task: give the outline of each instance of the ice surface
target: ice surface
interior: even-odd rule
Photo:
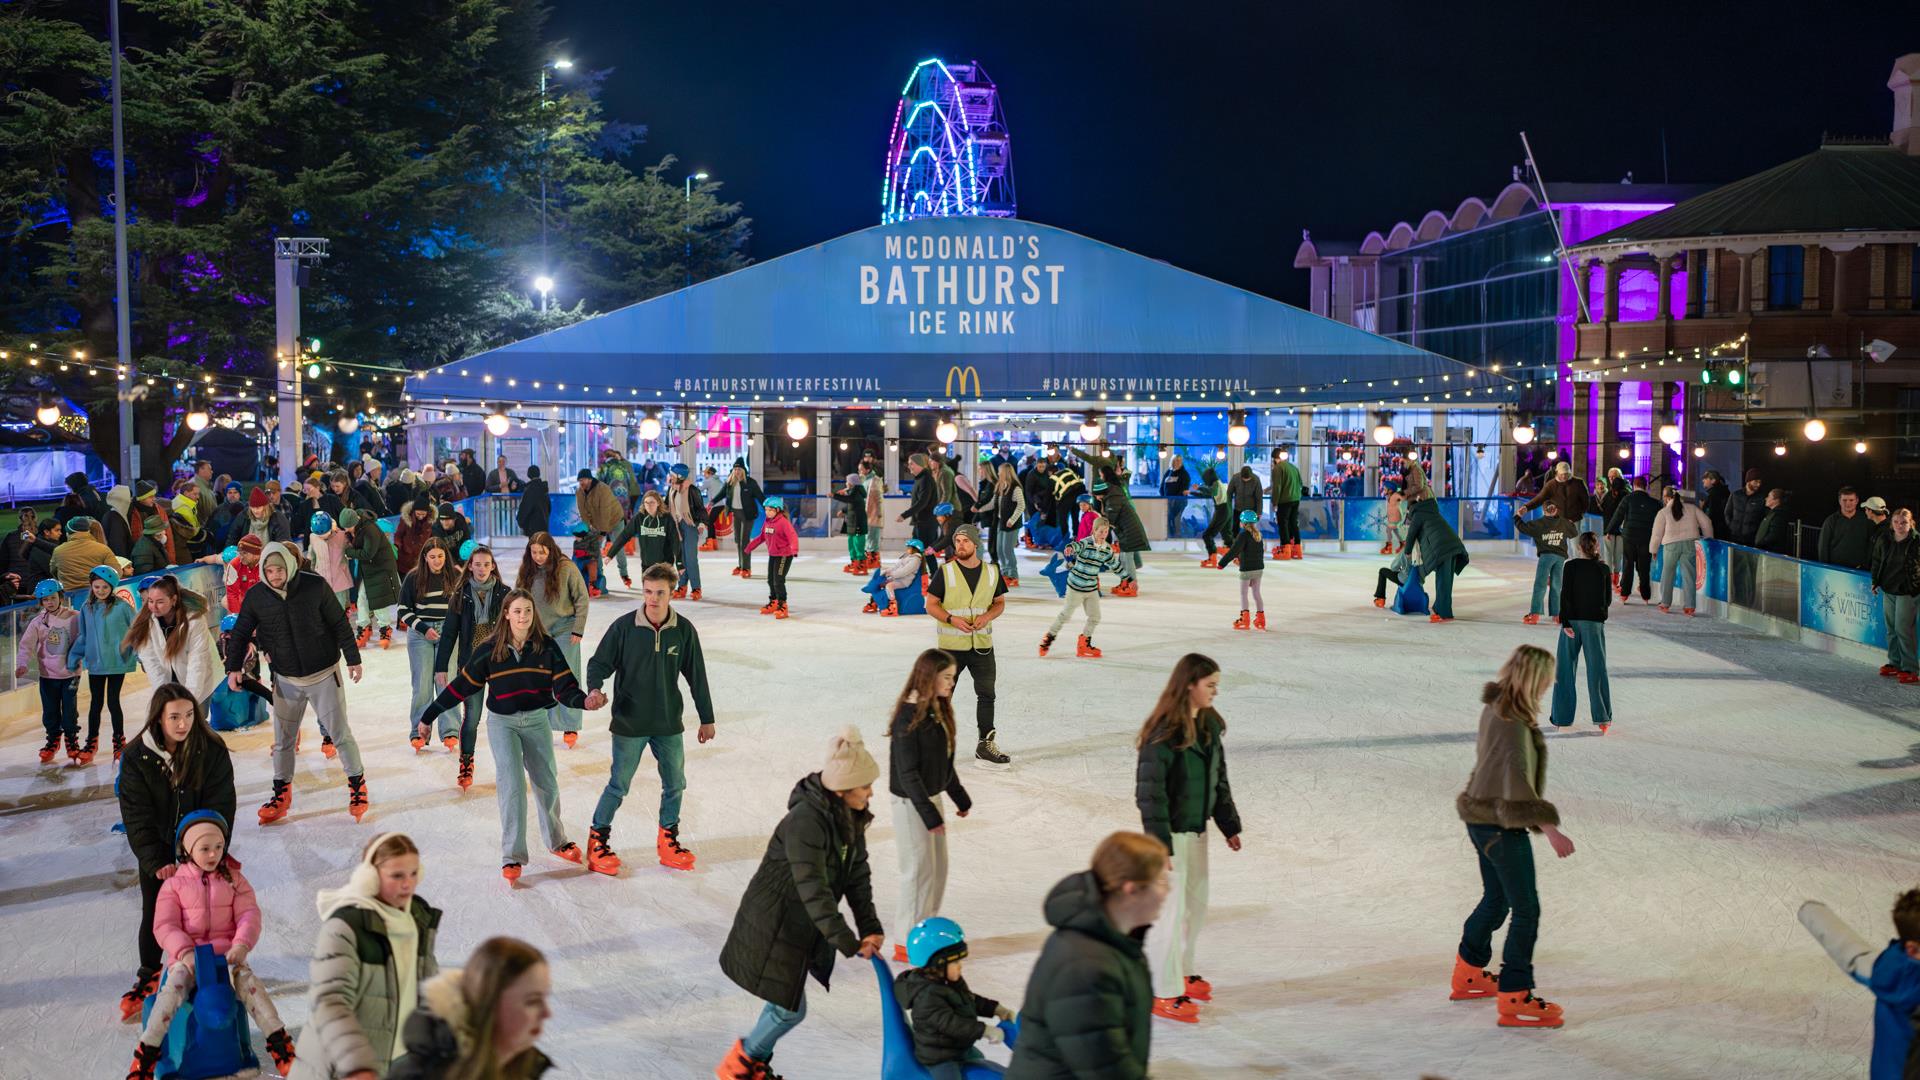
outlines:
[[[1531,559],[1480,553],[1457,588],[1459,622],[1441,627],[1369,607],[1376,558],[1356,554],[1268,564],[1269,633],[1235,633],[1236,579],[1171,552],[1150,555],[1139,598],[1105,600],[1099,661],[1032,653],[1057,604],[1033,560],[1000,623],[999,727],[1011,770],[962,769],[977,809],[951,825],[953,869],[945,911],[970,931],[969,982],[1016,1004],[1045,933],[1040,900],[1111,829],[1134,828],[1132,735],[1175,657],[1191,649],[1213,654],[1227,671],[1220,699],[1246,844],[1237,856],[1214,841],[1211,915],[1199,952],[1218,999],[1197,1027],[1154,1021],[1155,1077],[1735,1078],[1863,1076],[1870,1037],[1871,996],[1842,976],[1793,918],[1803,898],[1821,897],[1871,941],[1890,937],[1890,899],[1919,880],[1920,696],[1847,661],[1634,604],[1610,622],[1616,728],[1554,735],[1548,789],[1580,851],[1563,862],[1536,843],[1545,921],[1535,961],[1542,988],[1570,1017],[1561,1032],[1498,1031],[1490,1002],[1449,1003],[1445,988],[1461,921],[1478,897],[1475,861],[1452,803],[1471,765],[1478,688],[1515,643],[1551,644],[1553,628],[1521,626]],[[265,830],[252,819],[269,786],[266,731],[232,734],[241,808],[234,850],[260,894],[267,930],[253,961],[292,1028],[302,1026],[315,888],[341,883],[363,840],[379,829],[411,832],[426,852],[422,895],[446,909],[438,955],[450,967],[490,934],[521,935],[555,961],[555,1014],[542,1040],[565,1076],[704,1077],[760,1006],[719,974],[716,953],[793,782],[820,762],[829,733],[853,721],[884,761],[883,723],[912,656],[934,638],[928,621],[860,616],[858,584],[823,547],[795,563],[790,621],[759,617],[765,582],[727,577],[731,552],[705,557],[707,600],[679,607],[701,629],[720,717],[717,741],[689,748],[683,835],[701,861],[692,875],[651,865],[656,780],[644,765],[615,832],[628,872],[613,880],[537,854],[516,892],[501,882],[491,756],[481,749],[476,786],[460,794],[449,753],[414,754],[405,742],[405,649],[369,652],[367,681],[349,689],[355,729],[368,754],[373,813],[354,825],[339,774],[308,728],[291,818]],[[134,967],[138,895],[130,852],[115,833],[110,764],[66,770],[37,766],[38,724],[23,716],[0,737],[1,1077],[121,1076],[136,1034],[113,1018]],[[877,994],[865,961],[841,963],[831,994],[811,986],[809,1019],[781,1045],[775,1064],[789,1078],[877,1075]],[[566,822],[578,842],[605,777],[608,741],[602,712],[573,751],[560,749]],[[896,883],[891,819],[883,803],[871,836],[877,908],[890,921]],[[588,645],[633,596],[594,603]],[[963,680],[958,703],[968,729],[973,695]],[[129,719],[144,714],[144,692],[128,696]]]

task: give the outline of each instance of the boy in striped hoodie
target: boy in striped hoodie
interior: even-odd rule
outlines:
[[[1084,607],[1087,621],[1077,641],[1076,657],[1099,658],[1103,653],[1092,645],[1092,634],[1100,621],[1098,577],[1102,573],[1120,573],[1122,557],[1109,543],[1110,523],[1103,515],[1091,518],[1088,535],[1067,545],[1065,555],[1068,571],[1068,586],[1065,602],[1039,646],[1038,655],[1045,657],[1058,634],[1077,609]]]

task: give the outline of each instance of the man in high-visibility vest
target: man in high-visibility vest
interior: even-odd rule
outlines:
[[[931,579],[926,596],[926,613],[940,624],[936,644],[954,658],[959,670],[969,673],[976,696],[976,717],[979,740],[976,747],[976,759],[996,765],[1006,765],[1011,759],[997,748],[994,721],[995,695],[995,666],[991,624],[1004,612],[1006,587],[996,568],[980,559],[980,534],[976,525],[961,525],[954,534],[952,556]]]

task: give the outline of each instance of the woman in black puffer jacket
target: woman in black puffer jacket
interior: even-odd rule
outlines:
[[[500,1080],[534,1080],[552,1069],[552,1062],[534,1045],[550,1015],[551,974],[545,958],[534,946],[510,937],[494,937],[483,942],[472,954],[465,969],[445,969],[420,985],[420,1004],[407,1019],[402,1035],[405,1052],[387,1070],[386,1080],[452,1080],[457,1077],[496,1077]]]

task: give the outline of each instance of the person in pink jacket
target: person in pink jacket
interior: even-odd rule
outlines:
[[[310,554],[315,570],[335,593],[344,610],[350,605],[354,586],[345,552],[352,538],[347,530],[338,527],[331,516],[323,511],[312,515],[309,537]]]
[[[152,1077],[168,1029],[181,1004],[194,989],[196,948],[207,944],[226,959],[234,991],[266,1036],[266,1045],[281,1076],[288,1074],[294,1059],[293,1044],[267,992],[245,960],[259,940],[262,919],[253,888],[241,874],[239,863],[226,855],[229,824],[219,812],[205,809],[187,813],[176,830],[181,862],[161,869],[164,880],[156,903],[153,930],[169,966],[142,1031],[128,1075],[130,1080]]]
[[[770,595],[768,603],[760,609],[760,614],[772,614],[778,619],[788,619],[786,579],[798,549],[798,537],[789,517],[784,513],[784,500],[778,496],[769,496],[763,502],[765,520],[761,533],[750,541],[743,554],[750,555],[754,549],[764,543],[767,547],[769,556],[768,581]]]
[[[90,753],[81,761],[85,748],[79,739],[77,700],[78,673],[68,665],[68,655],[76,641],[79,614],[69,605],[58,581],[51,578],[39,582],[34,592],[40,610],[28,622],[18,641],[15,680],[25,679],[31,665],[38,664],[40,694],[46,742],[38,754],[41,765],[51,763],[64,734],[69,760],[76,765],[92,761]]]

